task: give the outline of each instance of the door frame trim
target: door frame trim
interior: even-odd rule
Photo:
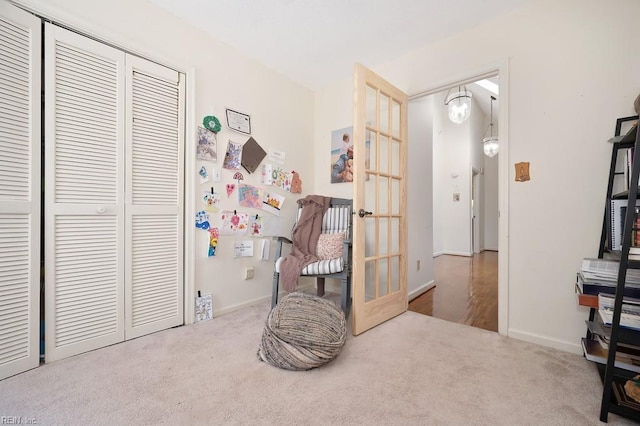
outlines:
[[[509,85],[509,59],[505,58],[485,66],[456,75],[431,86],[426,89],[408,95],[408,101],[441,92],[460,85],[468,84],[481,79],[499,75],[500,108],[499,112],[498,133],[500,137],[500,149],[498,161],[498,212],[499,220],[498,233],[498,331],[500,335],[508,336],[509,326],[509,202]]]

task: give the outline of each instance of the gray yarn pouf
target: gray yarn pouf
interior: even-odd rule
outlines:
[[[294,292],[283,297],[271,311],[267,319],[257,354],[259,359],[279,368],[290,370],[308,370],[324,365],[338,356],[346,341],[346,321],[343,311],[333,303],[314,295]]]

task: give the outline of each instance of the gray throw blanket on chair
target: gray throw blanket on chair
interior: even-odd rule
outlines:
[[[309,264],[318,261],[316,250],[317,243],[322,229],[322,222],[324,214],[328,209],[330,204],[331,198],[318,195],[309,195],[297,201],[303,208],[297,223],[293,232],[292,240],[293,246],[290,254],[283,259],[280,265],[279,270],[282,287],[288,292],[295,291],[298,283],[298,278],[303,268]]]

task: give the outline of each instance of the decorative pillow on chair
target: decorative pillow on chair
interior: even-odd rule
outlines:
[[[316,249],[317,257],[321,260],[329,260],[339,258],[343,255],[343,244],[345,237],[345,233],[336,233],[334,234],[320,234]]]

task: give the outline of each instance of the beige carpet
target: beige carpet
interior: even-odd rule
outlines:
[[[408,312],[358,337],[349,336],[344,350],[336,360],[322,368],[305,372],[283,371],[259,361],[255,356],[263,326],[269,310],[266,304],[247,308],[200,324],[172,329],[46,365],[0,382],[0,416],[22,416],[35,419],[38,424],[170,424],[324,425],[335,424],[388,425],[598,425],[601,384],[596,368],[582,357],[498,336],[494,333]],[[632,424],[625,419],[609,414],[609,424]]]

